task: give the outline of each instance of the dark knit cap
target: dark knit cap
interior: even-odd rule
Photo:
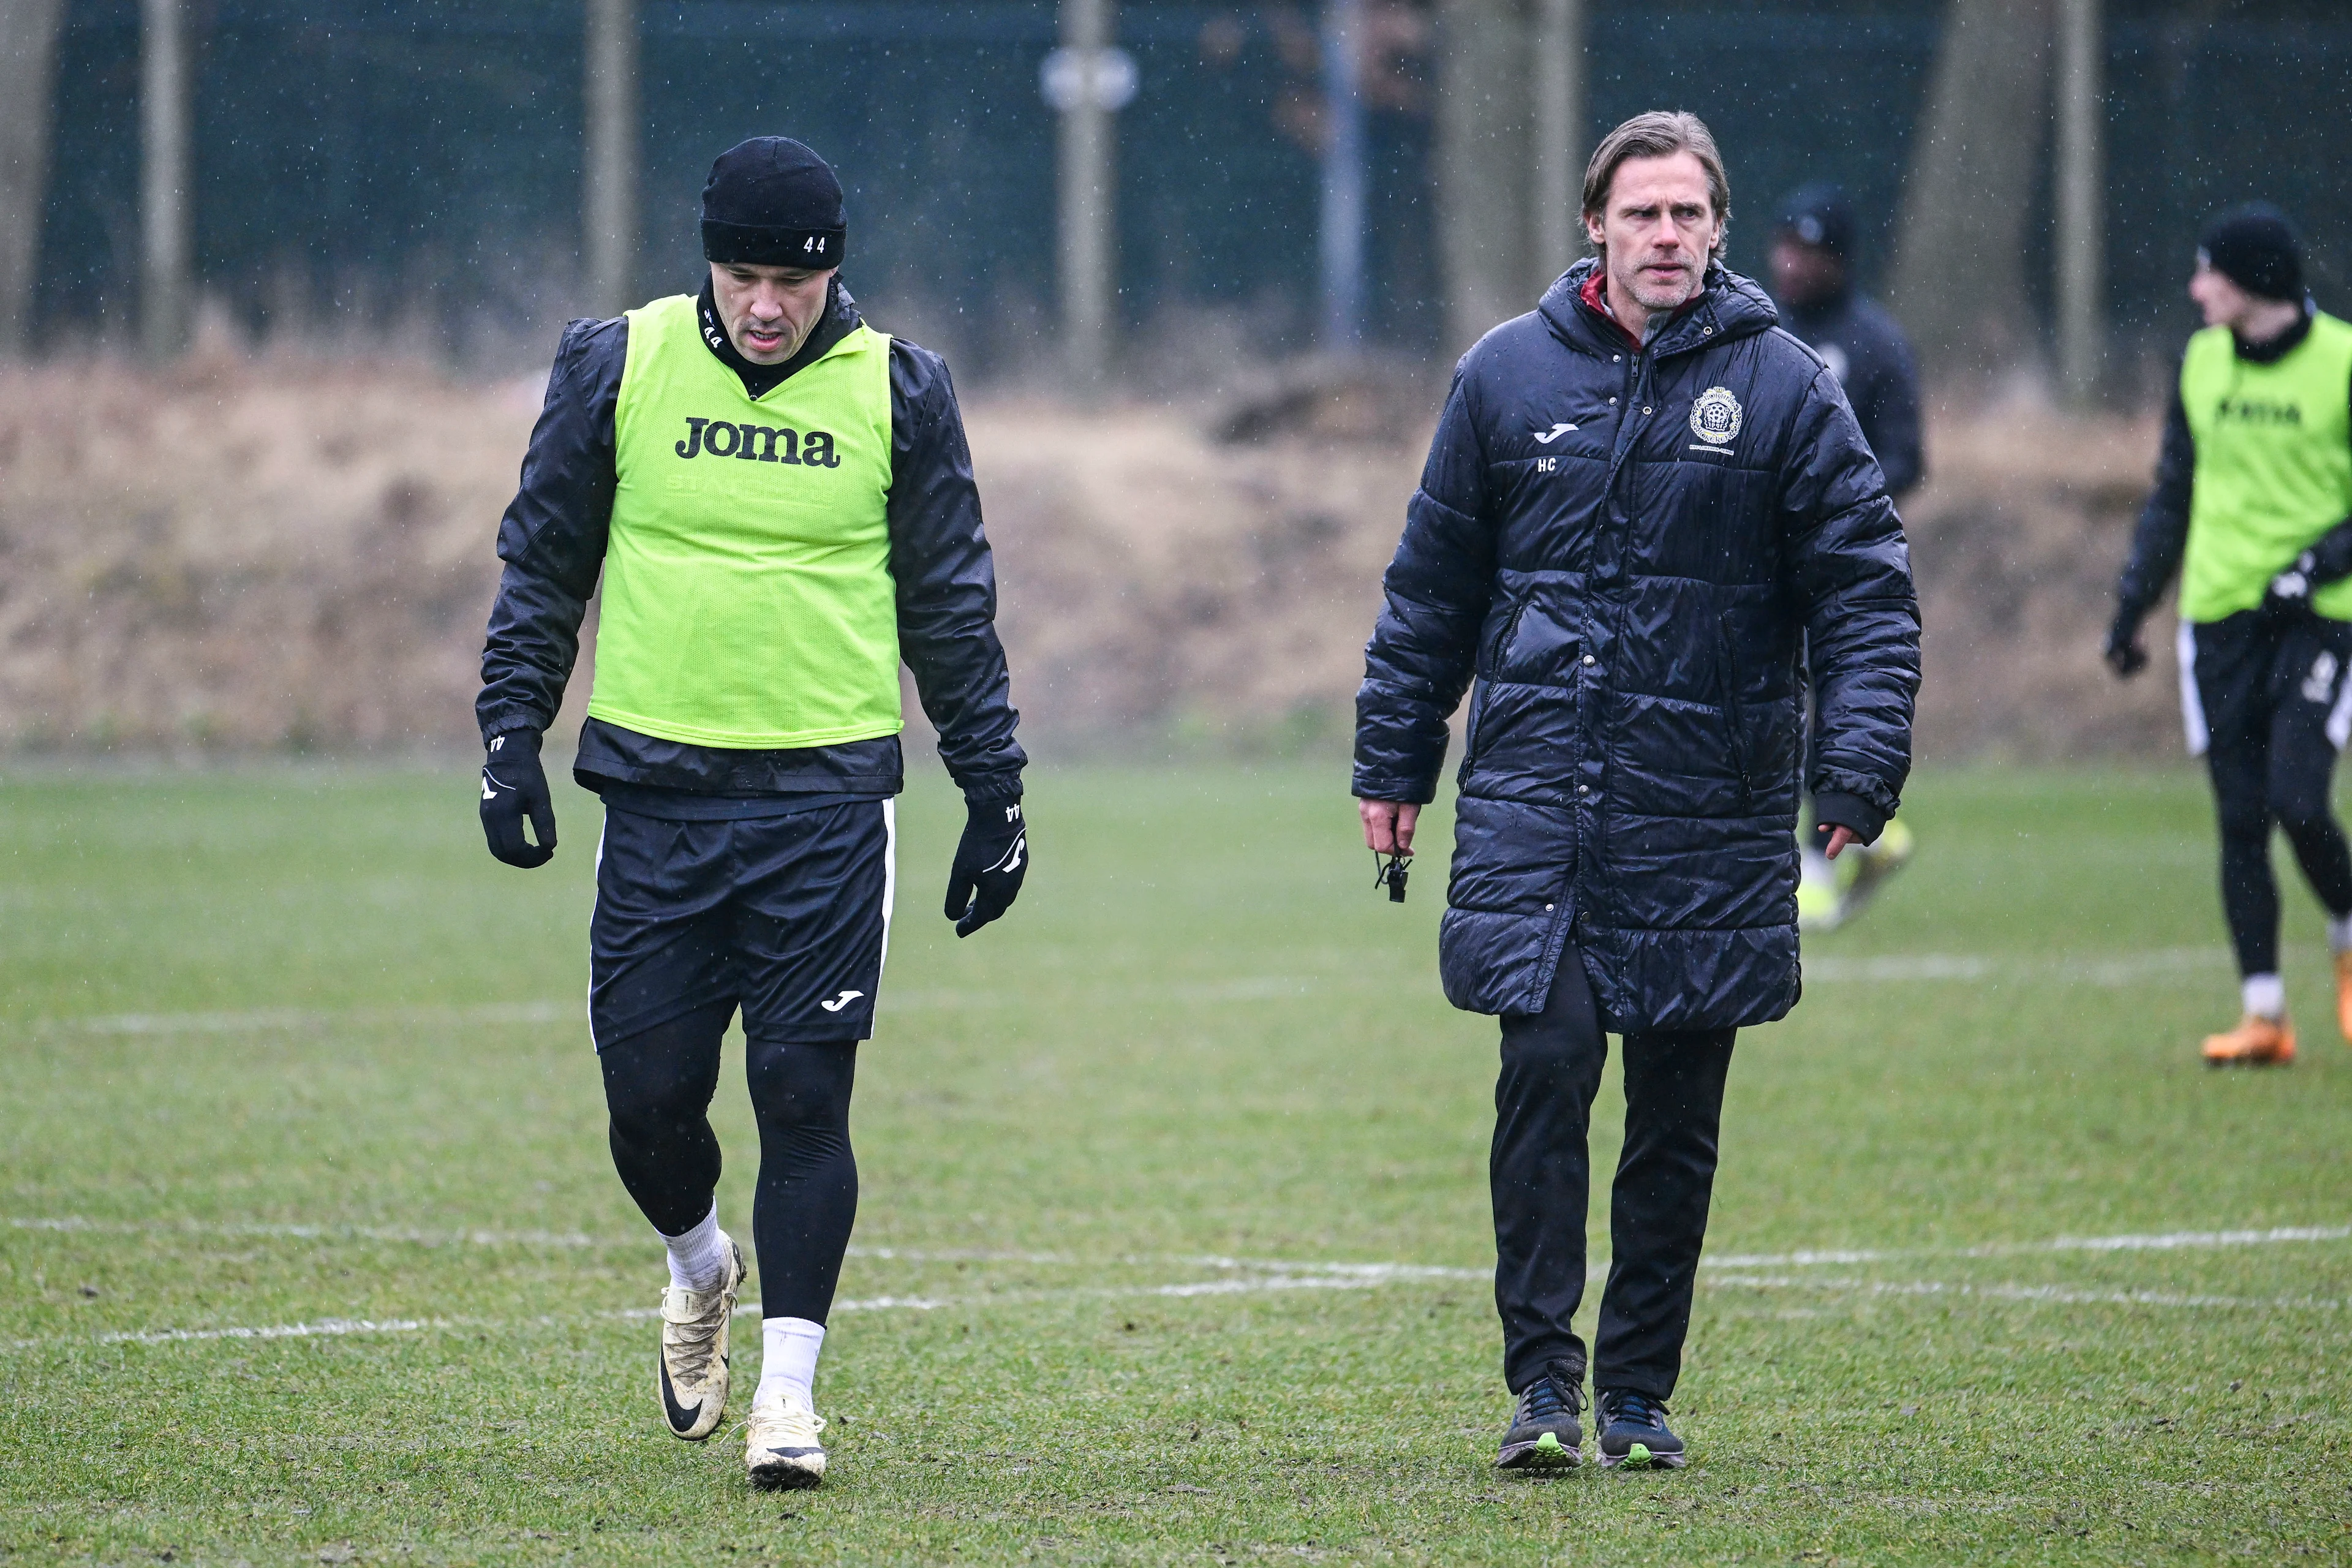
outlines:
[[[1853,205],[1843,187],[1832,182],[1816,182],[1801,186],[1784,200],[1778,227],[1807,245],[1818,247],[1841,258],[1850,258],[1855,237],[1856,220]]]
[[[709,261],[820,269],[840,266],[845,247],[842,188],[834,170],[815,152],[799,142],[781,137],[755,137],[739,143],[716,159],[704,188],[701,229],[705,257]]]
[[[2305,294],[2301,237],[2284,212],[2266,203],[2254,203],[2221,216],[2210,223],[2200,238],[2199,259],[2249,293],[2267,300],[2300,301]]]

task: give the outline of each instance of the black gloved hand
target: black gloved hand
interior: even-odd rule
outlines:
[[[2302,552],[2289,569],[2275,575],[2267,586],[2262,610],[2265,616],[2273,619],[2292,618],[2309,613],[2314,587],[2312,577],[2317,564],[2314,552],[2307,550]]]
[[[2119,610],[2107,635],[2103,654],[2105,659],[2119,679],[2128,679],[2145,668],[2148,662],[2148,656],[2138,639],[2139,616],[2128,610]]]
[[[953,861],[944,910],[945,917],[955,921],[956,935],[963,938],[1003,915],[1016,899],[1027,869],[1028,857],[1022,802],[1018,798],[968,803],[968,821]]]
[[[538,868],[551,858],[557,842],[551,791],[540,760],[541,735],[526,730],[504,733],[490,739],[481,776],[480,815],[490,853],[501,862],[521,868]],[[537,835],[536,845],[526,839],[522,826],[527,815]]]

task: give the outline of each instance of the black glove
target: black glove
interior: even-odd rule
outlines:
[[[2262,608],[2264,615],[2274,619],[2293,618],[2310,612],[2312,592],[2316,585],[2312,579],[2317,565],[2315,553],[2306,549],[2289,569],[2275,575],[2268,584]]]
[[[1022,802],[1017,798],[968,803],[968,820],[952,865],[944,910],[961,939],[1002,916],[1016,899],[1027,869],[1028,857]]]
[[[2127,609],[2119,609],[2107,635],[2103,656],[2118,679],[2129,679],[2147,667],[2149,657],[2138,640],[2139,616]]]
[[[480,815],[490,853],[501,862],[521,868],[538,868],[551,858],[557,841],[551,791],[540,760],[541,735],[526,730],[508,732],[490,739],[481,777]],[[537,835],[536,846],[526,839],[522,826],[527,815]]]

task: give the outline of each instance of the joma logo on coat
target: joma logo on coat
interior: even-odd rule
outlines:
[[[833,434],[816,429],[802,434],[786,427],[772,427],[719,420],[688,417],[688,435],[674,446],[678,458],[688,459],[702,456],[836,468],[840,464]]]

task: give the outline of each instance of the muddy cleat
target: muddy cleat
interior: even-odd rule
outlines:
[[[2348,1043],[2352,1043],[2352,951],[2336,952],[2334,959],[2339,1030]]]
[[[1566,1362],[1554,1361],[1543,1375],[1520,1394],[1512,1423],[1500,1446],[1496,1466],[1502,1468],[1577,1466],[1581,1460],[1582,1430],[1578,1417],[1582,1405],[1580,1371]]]
[[[781,1397],[770,1403],[755,1405],[746,1424],[747,1468],[751,1485],[762,1490],[803,1489],[819,1486],[825,1473],[827,1457],[818,1439],[825,1424],[811,1408]]]
[[[2283,1066],[2292,1064],[2295,1055],[2295,1038],[2291,1023],[2284,1018],[2273,1020],[2249,1013],[2231,1030],[2205,1037],[2201,1048],[2202,1058],[2210,1066]]]
[[[1599,1442],[1600,1461],[1604,1468],[1682,1468],[1687,1463],[1684,1442],[1666,1426],[1664,1403],[1630,1390],[1602,1390],[1596,1394],[1596,1414],[1601,1427]]]
[[[708,1291],[692,1291],[673,1285],[665,1289],[661,1307],[662,1327],[657,1362],[656,1390],[667,1426],[674,1436],[695,1442],[708,1438],[722,1420],[730,1387],[730,1324],[747,1270],[739,1246],[722,1231],[719,1236],[729,1261],[719,1285]]]

